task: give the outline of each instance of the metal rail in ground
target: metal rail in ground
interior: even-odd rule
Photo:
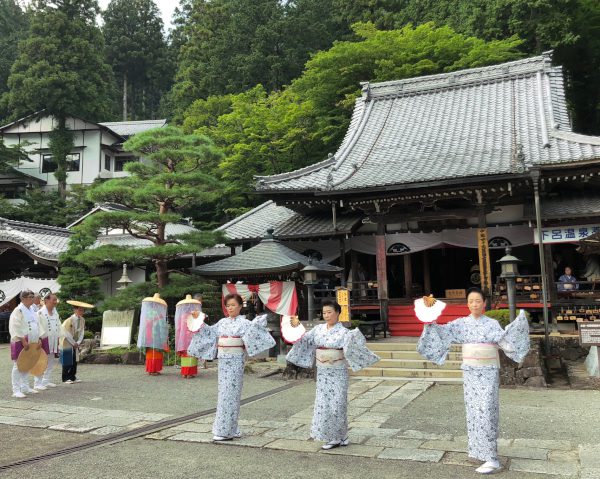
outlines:
[[[113,434],[77,445],[44,454],[4,465],[0,465],[0,472],[14,469],[18,467],[37,463],[54,458],[68,455],[98,447],[114,444],[143,436],[189,422],[195,419],[212,414],[216,412],[216,408],[213,408],[187,415],[169,419],[128,431]],[[297,386],[305,381],[296,381],[241,400],[241,405],[248,404],[274,395]]]

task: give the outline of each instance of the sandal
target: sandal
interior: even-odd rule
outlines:
[[[483,474],[493,474],[498,472],[502,470],[502,465],[497,462],[488,461],[486,462],[476,469],[476,472]]]

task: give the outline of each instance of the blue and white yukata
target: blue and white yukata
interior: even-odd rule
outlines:
[[[451,344],[463,344],[463,363],[461,367],[463,371],[468,441],[468,456],[482,461],[497,461],[497,441],[499,430],[499,362],[496,349],[501,348],[510,359],[521,362],[528,352],[530,346],[528,320],[522,310],[520,315],[504,329],[500,325],[497,321],[484,315],[477,318],[470,316],[459,318],[444,325],[433,323],[425,326],[416,349],[423,356],[440,366],[444,363]],[[487,351],[486,355],[475,358],[469,351]]]
[[[266,328],[267,324],[267,315],[258,316],[252,321],[246,319],[244,315],[240,315],[234,318],[227,317],[220,320],[213,326],[204,324],[192,339],[188,350],[188,354],[204,360],[211,360],[218,357],[218,394],[217,409],[212,431],[213,435],[228,438],[236,437],[240,434],[238,423],[244,371],[245,355],[253,356],[274,346],[275,341]]]
[[[304,368],[312,368],[316,362],[317,370],[317,378],[316,393],[311,431],[312,438],[330,443],[340,443],[347,439],[348,433],[347,408],[347,395],[349,382],[348,365],[354,372],[378,362],[380,358],[366,347],[366,341],[359,329],[349,330],[339,322],[327,330],[327,324],[320,324],[309,331],[296,342],[286,357],[287,361]]]

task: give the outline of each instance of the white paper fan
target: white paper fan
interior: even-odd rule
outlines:
[[[192,314],[189,314],[186,321],[188,329],[192,332],[197,332],[202,326],[206,317],[206,313],[200,312],[198,316],[198,317],[195,318]]]
[[[447,304],[430,296],[420,298],[414,301],[414,308],[417,318],[424,323],[430,323],[434,321],[439,317]]]
[[[287,316],[285,315],[281,317],[281,332],[282,336],[286,343],[292,344],[299,340],[306,332],[305,328],[300,322],[296,316]]]

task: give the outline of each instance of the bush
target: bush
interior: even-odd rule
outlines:
[[[486,311],[485,315],[489,317],[497,320],[504,329],[510,322],[510,318],[509,316],[510,312],[509,309],[498,309],[494,310]],[[529,322],[531,320],[530,315],[526,310],[526,315]],[[517,311],[517,315],[520,313]]]

